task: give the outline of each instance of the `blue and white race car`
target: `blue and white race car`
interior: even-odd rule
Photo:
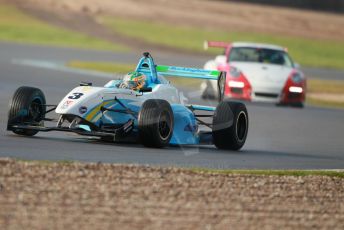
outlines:
[[[141,143],[145,146],[160,148],[170,145],[187,145],[214,144],[218,148],[222,149],[239,150],[245,143],[248,130],[248,114],[245,106],[242,102],[222,101],[225,81],[225,72],[181,67],[156,65],[153,59],[149,53],[144,53],[134,72],[130,73],[121,80],[112,80],[103,87],[95,87],[90,83],[82,83],[67,94],[57,106],[49,107],[42,91],[37,88],[24,86],[17,89],[10,103],[7,129],[19,135],[32,136],[39,132],[56,131],[66,131],[88,136],[97,136],[106,141],[124,141],[133,140]],[[177,88],[172,85],[164,76],[168,76],[214,80],[218,82],[220,102],[217,107],[183,104],[183,98]],[[59,115],[55,126],[50,127],[44,126],[44,121],[53,121],[45,115],[54,111]],[[200,115],[195,111],[209,111]],[[207,125],[208,130],[199,128]]]

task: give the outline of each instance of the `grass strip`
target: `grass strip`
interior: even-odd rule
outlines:
[[[317,93],[322,92],[320,93],[339,94],[344,94],[344,81],[342,80],[328,80],[312,79],[308,79],[307,83],[308,85],[308,92],[311,93]]]
[[[5,41],[23,43],[28,43],[44,45],[49,45],[67,47],[94,49],[101,50],[124,51],[129,49],[121,45],[115,44],[99,39],[95,38],[76,32],[54,26],[34,18],[20,11],[14,6],[3,3],[0,6],[0,41]]]
[[[306,103],[309,105],[319,107],[331,108],[335,108],[344,109],[344,101],[332,101],[324,99],[318,98],[313,98],[309,96],[306,99]]]
[[[327,80],[313,79],[309,79],[307,83],[307,96],[306,100],[307,104],[314,106],[333,108],[344,108],[344,81],[336,80]]]

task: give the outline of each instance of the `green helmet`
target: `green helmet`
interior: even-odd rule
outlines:
[[[120,88],[125,88],[133,90],[139,90],[145,86],[146,82],[146,76],[143,74],[139,72],[129,72],[125,77],[124,75],[123,81],[120,86]]]

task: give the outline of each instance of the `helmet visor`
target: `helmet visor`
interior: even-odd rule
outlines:
[[[128,81],[127,83],[127,87],[131,89],[133,89],[137,87],[139,83],[136,81]]]

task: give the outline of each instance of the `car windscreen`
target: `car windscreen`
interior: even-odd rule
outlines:
[[[287,53],[281,50],[277,50],[264,48],[244,47],[233,47],[229,55],[229,61],[232,62],[236,61],[237,62],[248,62],[263,63],[281,65],[291,67],[293,66],[293,63],[291,59]]]

